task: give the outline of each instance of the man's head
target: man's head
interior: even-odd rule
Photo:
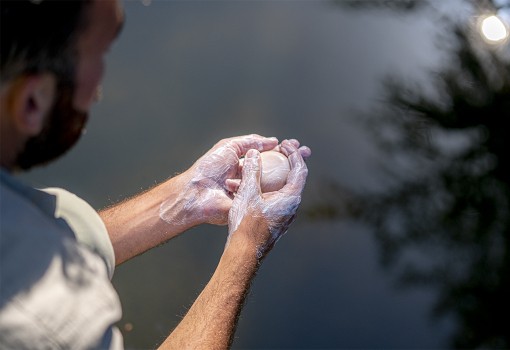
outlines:
[[[119,3],[113,0],[75,0],[71,1],[39,0],[20,0],[8,1],[2,0],[0,4],[1,20],[1,59],[0,63],[1,103],[0,109],[1,161],[3,167],[27,169],[35,165],[45,163],[61,155],[77,141],[85,124],[87,114],[93,101],[104,70],[104,57],[121,26],[123,18]]]

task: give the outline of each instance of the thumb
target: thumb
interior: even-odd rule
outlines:
[[[260,152],[254,149],[250,149],[245,156],[242,172],[242,178],[239,190],[239,192],[250,191],[256,190],[260,194],[261,164]]]

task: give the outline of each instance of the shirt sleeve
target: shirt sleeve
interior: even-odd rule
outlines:
[[[78,242],[86,246],[97,254],[101,256],[105,262],[107,268],[109,279],[113,277],[115,266],[115,257],[113,247],[105,225],[101,218],[95,209],[91,207],[88,203],[74,194],[60,188],[46,188],[42,191],[56,196],[56,204],[55,217],[64,219],[74,232]]]

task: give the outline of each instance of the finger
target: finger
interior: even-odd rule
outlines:
[[[234,193],[238,191],[241,181],[241,179],[227,179],[225,182],[225,186],[226,190],[232,193]]]
[[[300,144],[298,140],[294,139],[290,139],[286,141],[290,142],[295,148],[299,148],[300,146]]]
[[[301,155],[305,160],[310,157],[312,153],[310,148],[306,146],[302,146],[298,148],[298,150]]]
[[[292,143],[296,148],[299,148],[300,144],[298,140],[294,139],[289,139],[291,140],[286,140]],[[280,144],[278,145],[273,149],[271,150],[281,152],[281,148]]]
[[[267,151],[272,149],[278,145],[278,139],[274,137],[265,137],[255,134],[232,138],[227,141],[234,149],[238,157],[245,155],[250,149],[255,149],[260,152]]]
[[[291,140],[285,140],[281,142],[283,143],[287,143],[291,145],[295,148],[297,148],[303,158],[307,158],[311,156],[311,152],[312,153],[310,148],[306,146],[301,146],[300,148],[300,142],[294,139],[289,139]],[[284,155],[288,156],[290,151],[289,150],[285,151],[284,152],[284,148],[282,148],[280,143],[278,146],[280,152],[286,154]]]
[[[289,174],[287,178],[287,184],[279,191],[285,192],[291,194],[300,194],[304,187],[308,173],[308,169],[300,151],[295,147],[293,143],[285,140],[281,145],[283,153],[286,154],[289,160],[290,168]]]
[[[291,153],[296,152],[297,150],[297,148],[294,142],[292,142],[289,140],[283,140],[280,144],[280,152],[284,154],[285,156],[289,157]]]
[[[261,190],[260,188],[261,168],[261,162],[260,153],[254,149],[250,149],[246,154],[243,169],[241,182],[239,188],[239,192],[254,191],[260,195]]]

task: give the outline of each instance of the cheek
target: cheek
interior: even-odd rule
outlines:
[[[80,63],[78,67],[75,93],[73,103],[75,108],[81,111],[88,111],[95,100],[97,89],[102,79],[104,68],[104,64],[102,58],[87,59],[85,58]]]

